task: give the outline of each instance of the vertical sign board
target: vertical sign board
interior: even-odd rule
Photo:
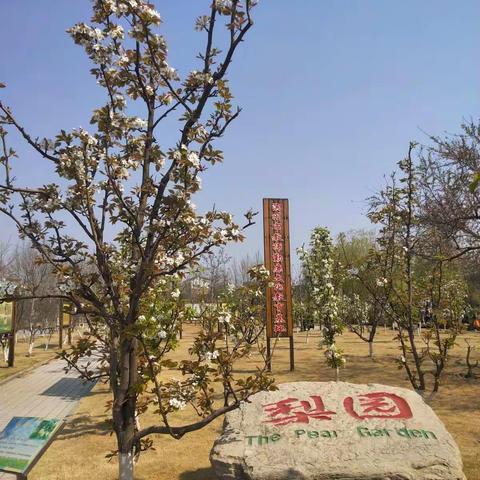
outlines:
[[[15,334],[15,309],[14,302],[10,301],[4,301],[0,303],[0,335],[8,335],[9,347],[8,366],[13,368],[14,364]]]
[[[67,328],[68,337],[69,341],[69,344],[71,344],[71,320],[72,304],[61,299],[59,307],[59,347],[62,348],[63,346],[63,329]]]
[[[64,301],[62,307],[62,327],[67,328],[71,326],[71,318],[72,304]]]
[[[291,283],[288,203],[288,199],[263,199],[264,231],[264,260],[265,266],[270,273],[272,282],[271,286],[267,287],[266,298],[266,318],[267,348],[270,352],[270,338],[289,337],[290,341],[290,370],[294,369],[293,342],[293,329]]]
[[[0,305],[0,334],[9,333],[9,334],[13,332],[13,303],[8,301],[3,301]]]
[[[63,307],[63,319],[62,317],[63,326],[67,328],[68,338],[68,344],[71,345],[72,343],[72,310],[73,312],[72,304],[68,302],[64,302]]]

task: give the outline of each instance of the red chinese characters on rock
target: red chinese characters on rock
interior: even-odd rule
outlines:
[[[271,207],[271,259],[273,283],[272,289],[273,291],[272,297],[273,307],[273,330],[274,334],[283,334],[287,332],[285,278],[285,274],[284,255],[285,249],[283,232],[284,230],[283,207],[281,202],[272,202]]]
[[[376,418],[407,419],[412,417],[412,411],[406,400],[396,394],[383,392],[376,392],[372,393],[362,394],[355,397],[348,397],[344,399],[344,409],[353,417],[361,420],[365,419]]]
[[[346,413],[358,420],[378,418],[405,419],[412,418],[412,412],[410,407],[405,399],[393,393],[379,392],[371,392],[373,393],[361,394],[354,397],[346,397],[343,402]],[[320,395],[311,395],[308,400],[301,400],[292,397],[269,404],[263,405],[266,418],[263,423],[271,423],[278,426],[287,425],[293,423],[309,423],[310,419],[321,420],[331,420],[337,412],[330,410],[326,408]]]
[[[303,400],[300,401],[296,398],[288,398],[271,404],[263,405],[265,413],[270,417],[263,423],[272,423],[279,426],[294,423],[309,423],[310,418],[320,420],[330,420],[336,412],[326,410],[321,397],[316,395],[310,396],[311,401]]]

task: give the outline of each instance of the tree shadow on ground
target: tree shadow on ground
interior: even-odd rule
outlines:
[[[65,399],[74,400],[80,400],[84,396],[90,392],[95,385],[96,382],[86,381],[80,378],[62,378],[56,382],[41,393],[41,395],[46,396],[60,397]]]
[[[67,423],[61,431],[58,437],[59,439],[64,440],[72,438],[77,438],[82,436],[91,434],[94,435],[109,435],[112,431],[110,421],[103,416],[82,415],[74,418]]]
[[[197,470],[184,472],[180,475],[179,480],[217,480],[218,477],[215,474],[213,468],[202,468]],[[286,472],[286,476],[282,478],[286,480],[302,480],[306,478],[303,474],[296,470],[291,468]]]
[[[214,472],[213,468],[202,468],[192,471],[187,471],[180,474],[179,480],[216,480],[217,478]]]

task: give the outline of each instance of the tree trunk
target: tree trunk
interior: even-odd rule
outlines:
[[[112,361],[110,367],[114,371],[111,371],[111,377],[114,395],[114,403],[112,412],[114,428],[116,434],[119,456],[119,480],[133,480],[134,461],[133,454],[134,446],[132,442],[136,431],[136,396],[134,392],[137,381],[137,345],[135,339],[124,339],[119,346],[120,353],[118,362]],[[115,350],[116,339],[112,339],[114,343],[113,348]]]
[[[127,453],[119,453],[119,480],[134,480],[133,471],[134,471],[133,464],[133,455],[131,451]]]
[[[338,382],[340,379],[340,368],[338,367],[336,367],[336,381]]]
[[[369,334],[368,340],[369,348],[369,356],[372,360],[374,357],[373,351],[373,347],[374,339],[376,334],[378,323],[376,317],[371,327]]]
[[[28,355],[29,357],[32,356],[33,352],[35,337],[34,339],[34,335],[31,331],[30,336],[28,352]]]
[[[407,327],[407,332],[409,339],[410,348],[414,359],[415,367],[418,377],[418,391],[425,391],[425,375],[422,369],[420,357],[415,343],[413,326],[412,326],[411,321],[408,329]]]
[[[9,351],[9,345],[7,342],[7,345],[3,346],[3,354],[5,363],[8,363]]]

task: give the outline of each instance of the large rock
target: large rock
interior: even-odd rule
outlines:
[[[251,402],[226,415],[222,434],[216,441],[211,453],[211,461],[219,480],[322,480],[326,479],[347,480],[378,479],[401,480],[464,480],[459,449],[441,421],[419,395],[410,390],[377,384],[362,385],[340,382],[298,382],[279,385],[278,391],[259,393],[251,397]]]

